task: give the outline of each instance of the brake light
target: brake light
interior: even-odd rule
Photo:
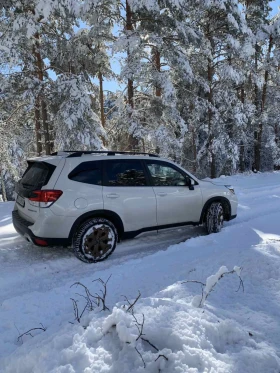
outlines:
[[[40,203],[40,207],[48,207],[59,199],[59,197],[64,193],[60,190],[37,190],[32,192],[32,196],[28,199],[31,201]]]
[[[45,240],[36,238],[34,240],[35,244],[39,245],[40,246],[48,246],[48,244]]]

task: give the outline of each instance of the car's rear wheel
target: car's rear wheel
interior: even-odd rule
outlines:
[[[112,254],[115,249],[118,239],[118,235],[117,230],[113,223],[108,220],[104,218],[93,218],[83,223],[78,229],[74,237],[73,242],[74,252],[77,258],[84,262],[89,263],[94,263],[99,262],[106,259],[110,255]]]
[[[222,204],[219,202],[213,202],[208,208],[206,214],[205,223],[205,227],[208,234],[212,233],[216,233],[220,232],[223,226],[224,218],[224,210]]]

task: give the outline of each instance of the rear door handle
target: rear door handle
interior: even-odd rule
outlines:
[[[119,195],[115,193],[109,193],[111,194],[107,194],[106,197],[109,198],[114,199],[115,198],[119,198]]]
[[[157,195],[163,197],[167,195],[167,193],[163,192],[159,192],[161,193],[157,193]]]

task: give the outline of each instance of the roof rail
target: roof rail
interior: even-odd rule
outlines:
[[[89,151],[78,151],[74,150],[70,151],[66,150],[68,151],[60,151],[50,154],[54,156],[57,155],[61,155],[64,153],[72,153],[66,157],[68,158],[71,157],[79,157],[83,155],[84,154],[106,154],[109,156],[113,156],[117,154],[128,155],[146,155],[152,157],[159,157],[159,155],[151,153],[142,152],[126,151],[95,151],[97,150]]]

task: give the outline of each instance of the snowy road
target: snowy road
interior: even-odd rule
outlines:
[[[76,292],[70,287],[76,280],[92,288],[92,280],[100,277],[105,279],[112,275],[109,288],[108,303],[110,307],[121,300],[123,294],[132,299],[140,289],[143,299],[139,306],[148,313],[158,313],[153,325],[162,317],[161,309],[168,306],[174,320],[179,320],[176,325],[172,324],[174,342],[167,342],[165,347],[172,351],[165,372],[173,372],[177,369],[182,372],[238,372],[280,373],[280,279],[280,172],[253,175],[240,175],[217,179],[219,183],[231,184],[235,187],[239,200],[238,218],[228,223],[220,234],[205,236],[202,227],[184,228],[156,234],[149,234],[121,244],[107,261],[94,265],[87,265],[77,260],[70,250],[61,248],[37,248],[27,243],[15,233],[11,223],[12,203],[0,203],[0,371],[13,373],[46,372],[119,372],[118,364],[122,365],[122,372],[141,372],[141,360],[134,366],[129,358],[125,360],[99,341],[84,342],[87,348],[77,360],[56,355],[55,351],[74,351],[74,338],[85,338],[84,333],[67,322],[73,321],[73,310],[70,299]],[[203,281],[223,265],[231,269],[235,265],[242,266],[245,293],[236,292],[238,281],[231,277],[224,280],[210,296],[203,314],[191,305],[193,297],[201,292],[199,286],[193,284],[181,285],[181,281],[188,279]],[[39,333],[33,338],[25,336],[22,344],[17,341],[18,334],[42,323],[47,327],[46,333]],[[151,321],[147,326],[160,347],[163,335],[154,332]],[[179,315],[185,311],[190,322],[182,324]],[[191,355],[200,357],[187,359],[187,348],[193,349]],[[94,314],[92,318],[92,326],[102,316]],[[222,330],[215,330],[217,322],[224,322]],[[86,362],[86,358],[91,352],[94,356]],[[47,354],[52,354],[52,361],[47,360]],[[180,351],[184,351],[184,357],[179,358]],[[106,362],[104,352],[111,363]],[[196,326],[190,335],[191,326]],[[248,337],[248,331],[255,337]],[[195,336],[201,328],[201,334]],[[98,334],[96,327],[93,333]],[[56,334],[61,329],[61,335]]]
[[[190,238],[205,234],[203,227],[188,227],[156,233],[157,232],[142,235],[133,240],[127,240],[118,245],[110,260],[105,261],[93,266],[87,265],[77,260],[71,249],[58,247],[50,248],[42,248],[34,246],[19,236],[13,227],[11,219],[11,213],[13,206],[13,202],[0,204],[0,263],[4,265],[1,270],[1,278],[6,279],[0,283],[0,303],[6,299],[20,295],[26,292],[35,291],[42,291],[56,285],[60,286],[66,283],[70,280],[78,281],[82,276],[89,275],[93,275],[96,270],[101,271],[122,263],[126,261],[146,256],[161,250],[165,250],[171,245],[183,242]],[[41,276],[45,272],[49,276]],[[14,272],[16,276],[12,275]]]

